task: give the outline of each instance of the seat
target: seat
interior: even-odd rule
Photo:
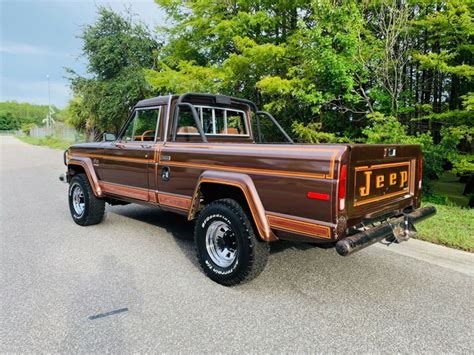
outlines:
[[[220,133],[221,134],[237,135],[240,134],[237,128],[236,128],[230,127],[232,128],[227,128],[227,132],[226,134],[225,130],[221,130]]]
[[[143,141],[153,141],[156,131],[154,130],[147,130],[140,136],[140,140]]]
[[[177,133],[180,134],[186,134],[195,133],[199,133],[197,128],[192,126],[182,126],[184,127],[179,127]]]

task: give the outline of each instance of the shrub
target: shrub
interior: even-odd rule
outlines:
[[[29,135],[31,131],[35,126],[35,124],[33,123],[24,123],[26,124],[22,124],[21,129],[24,133],[24,134]]]
[[[464,136],[463,132],[458,130],[457,127],[451,128],[443,128],[441,131],[441,140],[439,144],[435,144],[430,133],[418,134],[414,136],[408,135],[406,126],[402,125],[396,118],[389,116],[385,116],[379,113],[376,113],[369,116],[372,120],[371,124],[363,130],[363,134],[368,138],[364,139],[366,143],[395,144],[417,144],[421,145],[424,157],[423,158],[423,192],[426,194],[432,194],[432,185],[430,180],[438,179],[443,172],[443,164],[447,160],[455,164],[460,160],[460,155],[456,147]]]
[[[297,121],[292,124],[292,129],[293,133],[297,136],[297,140],[308,143],[351,143],[350,139],[346,137],[340,137],[333,133],[323,132],[321,129],[323,125],[319,122],[313,122],[306,125]]]

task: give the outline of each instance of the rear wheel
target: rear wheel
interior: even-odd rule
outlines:
[[[105,208],[105,201],[96,197],[93,192],[93,191],[85,174],[77,174],[71,179],[69,187],[69,204],[70,212],[74,222],[82,226],[94,225],[100,223],[103,219]]]
[[[234,199],[221,199],[213,202],[206,206],[200,214],[197,220],[195,230],[195,240],[198,258],[205,273],[213,280],[223,285],[229,286],[252,280],[262,272],[266,264],[269,253],[269,244],[258,240],[255,234],[252,222],[242,208]]]

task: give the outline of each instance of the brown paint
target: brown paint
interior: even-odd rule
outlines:
[[[195,205],[200,198],[200,188],[203,183],[209,183],[219,185],[228,185],[238,187],[243,193],[250,209],[253,219],[256,224],[259,235],[263,240],[272,241],[277,239],[273,233],[267,220],[265,215],[265,211],[253,182],[247,175],[241,174],[231,174],[214,171],[206,171],[199,178],[193,197],[193,201],[190,206]],[[189,210],[188,219],[193,219],[196,209],[194,208]]]
[[[85,171],[94,193],[98,197],[103,197],[103,192],[101,188],[90,158],[82,157],[71,157],[69,161],[68,160],[68,165],[74,165],[81,166]]]
[[[172,108],[167,107],[168,97],[142,101],[138,106],[143,109],[147,104],[162,105],[158,136],[155,142],[104,142],[74,145],[68,150],[69,165],[80,165],[85,171],[96,195],[145,203],[186,215],[192,220],[201,207],[201,184],[226,185],[238,188],[245,198],[261,239],[271,241],[280,238],[315,242],[345,237],[346,228],[356,225],[366,218],[373,218],[388,212],[401,210],[408,207],[418,208],[420,203],[420,190],[418,186],[418,163],[421,158],[420,147],[413,145],[315,145],[297,144],[293,145],[255,144],[251,130],[248,137],[208,136],[208,143],[202,143],[199,136],[178,136],[176,142],[163,142],[170,139],[173,119],[167,117],[168,112],[173,115],[176,96],[172,101]],[[341,164],[347,164],[346,207],[342,212],[337,210],[338,177]],[[362,178],[365,172],[371,172],[370,189],[378,189],[374,195],[371,191],[366,195],[359,193],[364,186]],[[408,169],[407,180],[402,187],[390,183],[399,180],[404,168]],[[312,199],[307,197],[311,191],[328,198]],[[169,181],[162,179],[162,169],[170,169]],[[396,149],[395,157],[387,157],[387,148]],[[205,104],[207,100],[199,99],[194,104]],[[238,106],[247,112],[249,108]],[[248,117],[247,127],[251,127]]]

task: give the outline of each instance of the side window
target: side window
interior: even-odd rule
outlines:
[[[191,111],[188,107],[184,107],[179,109],[178,127],[177,134],[197,134],[198,130],[195,123],[195,120]]]
[[[157,134],[158,121],[160,116],[160,108],[149,109],[139,110],[135,111],[134,115],[132,119],[129,123],[121,138],[122,141],[154,141]]]
[[[206,107],[199,107],[199,111],[201,116],[201,120],[203,128],[204,133],[207,134],[212,134],[213,132],[213,119],[212,108]]]
[[[245,117],[243,112],[239,111],[226,110],[227,118],[227,134],[246,134],[245,129]]]
[[[123,134],[121,138],[122,141],[131,141],[133,136],[134,126],[136,120],[138,115],[138,112],[136,111],[135,110],[133,118],[129,121],[128,125]]]
[[[214,133],[217,134],[227,134],[226,129],[226,125],[225,116],[226,112],[225,110],[216,108],[215,110],[214,108],[215,118],[215,129]]]
[[[195,105],[203,130],[206,135],[248,135],[245,122],[246,117],[245,112],[238,110],[216,107],[201,106]],[[183,107],[179,112],[179,117],[177,134],[179,135],[199,134],[192,114],[189,108]]]

